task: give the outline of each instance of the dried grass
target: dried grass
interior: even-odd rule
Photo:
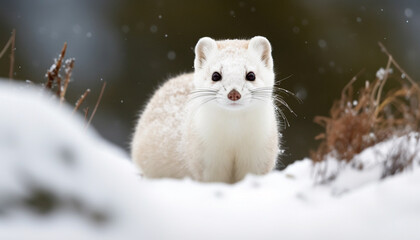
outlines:
[[[322,140],[316,151],[311,152],[311,157],[315,163],[323,161],[328,154],[333,154],[335,158],[348,162],[356,155],[368,147],[385,140],[393,136],[400,136],[412,131],[419,131],[420,123],[420,87],[399,65],[383,45],[379,43],[382,50],[388,57],[388,61],[386,67],[383,71],[383,76],[378,76],[373,83],[366,81],[365,86],[358,91],[358,96],[355,96],[353,85],[360,73],[354,77],[343,89],[339,100],[335,101],[330,111],[330,117],[316,116],[314,121],[325,128],[325,132],[315,138]],[[384,86],[388,81],[394,81],[398,86],[385,93]],[[394,66],[401,74],[392,74]]]
[[[65,96],[70,80],[74,66],[75,60],[74,58],[70,58],[65,61],[65,72],[66,74],[65,81],[64,81],[62,89],[60,93],[60,103],[64,102],[65,98]]]
[[[90,117],[87,123],[85,128],[89,128],[88,127],[90,124],[93,118],[94,117],[101,100],[106,86],[106,82],[104,82],[101,89],[100,93],[94,108]],[[85,119],[87,116],[88,108],[85,113]]]
[[[74,114],[77,110],[78,110],[80,106],[84,101],[87,96],[90,92],[90,89],[86,89],[84,93],[84,95],[83,93],[77,101],[75,105],[75,107],[73,111]]]
[[[46,73],[47,81],[44,85],[45,88],[54,91],[54,88],[56,88],[55,92],[59,99],[61,104],[65,102],[65,98],[72,74],[75,62],[75,58],[71,58],[64,60],[67,48],[67,43],[64,43],[63,47],[57,59],[54,59],[54,63]],[[10,55],[10,61],[9,78],[12,79],[13,77],[13,73],[15,57],[15,46],[16,32],[14,28],[8,41],[0,52],[0,60],[4,55],[9,48],[11,52]],[[103,95],[106,86],[106,82],[104,82],[99,95],[92,114],[88,117],[89,112],[89,108],[87,107],[83,109],[84,115],[87,122],[85,128],[89,126],[92,121]],[[73,113],[77,112],[85,100],[90,91],[88,88],[81,97],[77,101],[73,110]],[[63,68],[65,73],[64,82],[62,79],[60,72]]]
[[[57,91],[56,93],[60,100],[60,104],[64,102],[67,91],[75,63],[75,59],[71,58],[64,60],[67,48],[67,43],[65,43],[58,58],[54,60],[54,63],[47,72],[46,77],[47,77],[47,81],[44,87],[52,90],[54,86],[54,83],[56,83]],[[93,111],[88,120],[89,107],[83,110],[85,118],[87,121],[85,129],[89,126],[95,114],[103,95],[104,89],[105,91],[106,82],[104,82],[99,96]],[[77,112],[85,100],[91,89],[86,89],[76,102],[73,111],[73,113]],[[61,77],[60,72],[64,68],[65,75],[63,83]],[[64,61],[64,66],[62,65]]]
[[[54,81],[57,80],[57,82],[60,82],[60,85],[57,87],[61,89],[61,78],[59,74],[61,67],[66,51],[67,47],[67,43],[65,42],[60,54],[58,58],[54,60],[54,63],[46,73],[47,81],[45,85],[46,88],[48,89],[52,89]]]
[[[0,59],[1,59],[9,48],[10,48],[11,53],[10,54],[10,60],[9,75],[9,79],[13,79],[14,64],[15,58],[15,47],[16,31],[17,30],[13,29],[11,35],[11,36],[0,53]]]

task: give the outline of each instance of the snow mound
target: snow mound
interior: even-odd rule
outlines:
[[[84,130],[84,122],[81,117],[72,115],[71,109],[67,106],[60,106],[54,96],[45,91],[26,85],[18,85],[0,81],[0,163],[0,239],[118,239],[121,232],[134,233],[141,233],[146,226],[139,217],[146,214],[141,210],[137,211],[136,205],[140,203],[139,191],[131,191],[138,187],[139,178],[136,170],[122,151],[101,139],[92,129]]]
[[[91,129],[84,130],[84,123],[81,117],[72,115],[70,107],[59,105],[53,96],[33,87],[0,81],[0,239],[420,239],[418,228],[420,220],[420,194],[419,143],[416,135],[392,139],[368,149],[357,156],[359,162],[363,164],[363,171],[357,170],[357,166],[340,163],[332,158],[328,160],[326,173],[334,177],[327,183],[319,184],[312,161],[308,159],[296,162],[281,172],[274,172],[264,176],[249,176],[236,185],[198,183],[188,179],[182,180],[163,179],[157,180],[141,179],[137,171],[123,152],[105,141]],[[387,161],[393,153],[394,146],[402,146],[413,159],[411,169],[383,179],[383,174],[388,169]]]

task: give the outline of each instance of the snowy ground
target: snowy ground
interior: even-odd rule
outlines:
[[[325,176],[335,176],[334,180],[321,185],[319,176],[314,176],[314,167],[309,159],[298,161],[281,172],[274,172],[262,177],[252,176],[235,185],[197,183],[190,180],[153,180],[141,179],[128,157],[119,149],[106,142],[92,129],[85,131],[82,117],[72,115],[69,106],[59,106],[51,95],[26,85],[15,85],[0,79],[0,239],[420,239],[420,157],[417,153],[420,147],[414,135],[395,139],[376,145],[357,156],[357,162],[363,163],[364,170],[360,171],[349,165],[338,164],[334,158],[329,159]],[[407,155],[415,157],[411,170],[382,179],[386,159],[393,155],[396,146],[403,146]]]

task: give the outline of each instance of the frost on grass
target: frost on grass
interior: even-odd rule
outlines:
[[[360,171],[367,167],[364,162],[357,162],[355,156],[371,146],[392,138],[409,134],[411,132],[420,132],[420,87],[399,65],[388,52],[382,44],[380,44],[381,48],[388,56],[388,62],[385,69],[379,69],[376,75],[376,79],[372,82],[366,81],[365,86],[360,89],[356,92],[353,88],[353,84],[357,79],[360,73],[353,78],[343,89],[339,100],[335,101],[330,111],[330,117],[317,116],[314,121],[325,128],[325,132],[315,138],[322,140],[317,150],[311,153],[311,158],[318,163],[322,163],[319,169],[318,175],[322,176],[324,181],[332,180],[336,175],[326,170],[330,157],[346,163],[350,163]],[[385,88],[385,84],[390,81],[394,81],[394,88],[389,90]],[[406,151],[406,145],[400,145],[398,150],[398,146],[394,146],[394,151]],[[400,75],[394,74],[391,67],[398,69]],[[397,167],[395,162],[399,162],[398,158],[394,158],[393,167]],[[389,173],[384,173],[384,177],[392,175],[393,170]],[[399,169],[405,164],[397,164]],[[400,154],[401,158],[405,155]]]
[[[340,175],[326,184],[315,184],[313,164],[309,159],[298,161],[281,172],[274,172],[264,176],[250,176],[236,185],[198,183],[190,180],[153,180],[141,179],[134,167],[122,151],[104,141],[90,128],[85,131],[83,119],[71,114],[71,107],[59,106],[58,102],[47,96],[48,92],[25,85],[10,84],[0,80],[0,170],[0,239],[217,239],[418,239],[420,188],[419,146],[418,135],[411,134],[398,138],[393,138],[365,149],[354,157],[365,165],[365,171],[357,171],[347,163],[330,158],[330,166],[340,167]],[[393,146],[403,145],[411,167],[401,167],[399,162],[393,165],[388,162],[401,153],[392,151]],[[382,180],[384,174],[392,176]]]
[[[386,75],[391,74],[393,73],[393,69],[391,68],[392,69],[387,69],[385,70],[384,68],[380,68],[376,73],[376,77],[380,80],[381,80],[385,79]]]

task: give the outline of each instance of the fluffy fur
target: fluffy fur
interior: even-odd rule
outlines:
[[[132,158],[146,177],[155,178],[169,177],[174,178],[190,177],[196,180],[207,182],[220,182],[233,183],[239,181],[247,174],[265,174],[273,169],[277,158],[279,141],[278,122],[272,95],[274,83],[273,63],[270,42],[265,37],[255,37],[250,40],[231,40],[217,41],[206,37],[199,40],[195,48],[194,73],[181,75],[169,80],[158,89],[147,105],[139,119],[132,142]],[[237,90],[242,97],[234,102],[228,98],[228,93],[233,89]],[[212,81],[213,72],[219,72],[223,78],[219,81]],[[245,80],[248,72],[255,72],[256,79],[252,81]]]

